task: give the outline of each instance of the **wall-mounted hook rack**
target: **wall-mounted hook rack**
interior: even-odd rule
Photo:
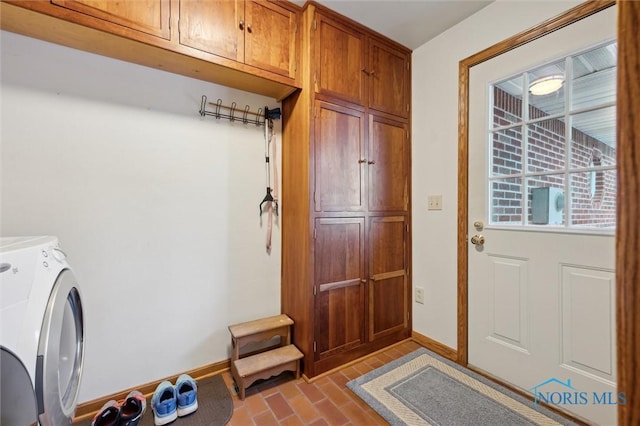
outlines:
[[[199,112],[202,117],[207,115],[215,117],[217,119],[227,119],[232,122],[238,120],[245,124],[253,124],[257,126],[264,126],[266,119],[262,108],[258,108],[257,112],[250,111],[250,105],[246,105],[242,111],[238,111],[236,103],[234,102],[229,106],[222,105],[222,99],[219,99],[215,102],[207,102],[207,97],[203,94],[201,102],[201,107]],[[279,112],[277,117],[268,117],[269,119],[274,118],[279,118]],[[242,115],[240,116],[235,114],[237,113]],[[206,110],[209,105],[210,109]]]

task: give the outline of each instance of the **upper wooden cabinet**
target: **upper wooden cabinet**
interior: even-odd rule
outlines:
[[[0,5],[0,27],[5,30],[82,50],[267,96],[282,100],[301,86],[297,75],[299,7],[287,1],[245,0],[1,0]]]
[[[399,50],[371,37],[369,44],[369,67],[368,71],[369,93],[368,104],[370,108],[380,111],[408,118],[410,107],[410,94],[409,90],[410,84],[410,54]]]
[[[313,24],[314,32],[314,83],[316,92],[337,97],[362,105],[364,104],[366,95],[365,76],[365,35],[336,20],[330,18],[321,14],[317,14]]]
[[[272,72],[295,78],[296,65],[297,15],[291,11],[274,3],[262,1],[247,1],[245,3],[245,63]]]
[[[296,14],[290,10],[271,2],[251,0],[230,0],[214,1],[180,0],[180,37],[180,44],[198,49],[212,54],[230,59],[289,77],[295,78],[296,42]]]
[[[118,25],[137,31],[170,40],[170,0],[147,0],[125,1],[101,0],[50,0],[53,4]]]
[[[410,104],[410,52],[389,44],[373,35],[362,32],[345,22],[329,17],[322,13],[316,13],[313,22],[312,38],[314,47],[313,58],[313,84],[317,93],[338,98],[383,112],[403,117],[408,117]]]
[[[244,61],[244,29],[239,29],[239,24],[244,18],[244,1],[214,1],[180,0],[179,5],[180,18],[179,23],[179,40],[181,44],[201,50],[208,53],[238,61]]]

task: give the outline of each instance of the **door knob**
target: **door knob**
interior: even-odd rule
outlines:
[[[484,244],[485,240],[485,239],[482,235],[476,234],[471,239],[471,243],[477,246],[481,246]]]

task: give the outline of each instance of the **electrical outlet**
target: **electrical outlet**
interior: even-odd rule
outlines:
[[[424,304],[424,289],[421,287],[416,287],[415,290],[415,299],[416,303]]]
[[[442,210],[442,195],[431,195],[429,196],[428,197],[428,210]]]

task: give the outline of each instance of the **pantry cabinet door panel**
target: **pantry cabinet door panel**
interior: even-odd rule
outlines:
[[[314,149],[314,163],[315,181],[314,202],[316,211],[361,211],[364,207],[364,171],[366,167],[366,162],[364,150],[364,113],[359,111],[323,102],[317,101],[316,106]]]
[[[408,130],[407,124],[371,115],[369,115],[369,142],[367,168],[368,174],[368,204],[369,210],[379,212],[408,211],[409,187],[409,170],[410,164]]]
[[[364,232],[364,218],[338,218],[336,219],[317,219],[315,229],[315,258],[316,328],[316,359],[319,360],[355,348],[363,343],[364,329],[364,246],[363,242]]]
[[[395,216],[391,217],[374,217],[370,219],[368,235],[369,259],[369,340],[372,341],[405,329],[409,327],[408,292],[406,240],[407,233],[406,220],[405,216]]]

